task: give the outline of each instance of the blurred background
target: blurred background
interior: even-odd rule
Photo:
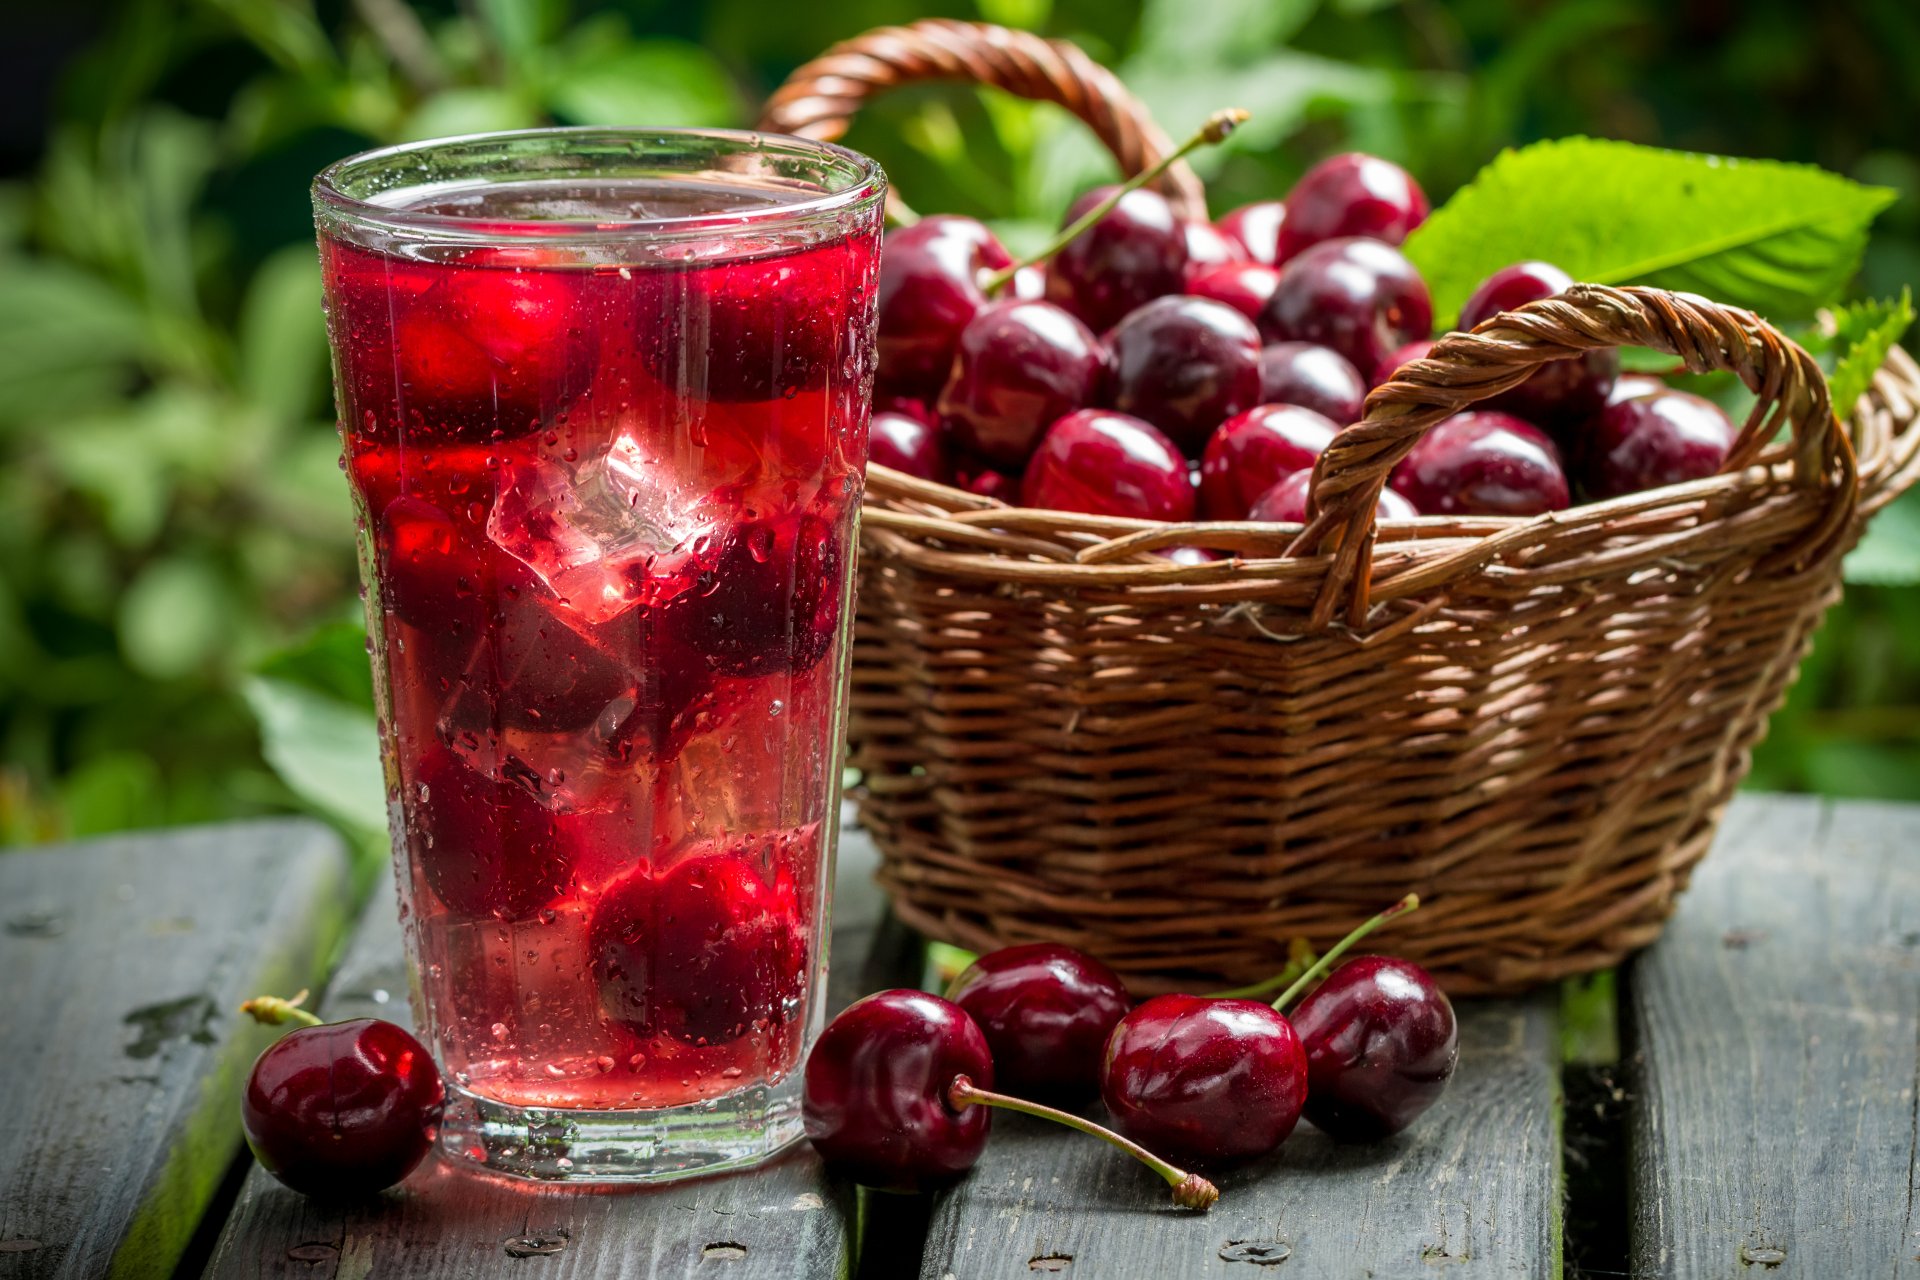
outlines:
[[[1120,71],[1178,137],[1219,105],[1248,106],[1255,119],[1226,151],[1200,158],[1216,210],[1283,193],[1308,163],[1334,149],[1374,150],[1407,164],[1438,203],[1504,146],[1579,132],[1681,148],[1806,161],[1901,192],[1878,226],[1857,291],[1887,297],[1920,278],[1920,9],[1909,0],[1460,0],[848,0],[819,6],[783,0],[124,0],[10,6],[0,50],[0,845],[295,809],[321,813],[354,834],[370,859],[385,843],[346,484],[338,468],[306,184],[327,161],[380,142],[542,123],[744,124],[784,74],[831,43],[873,25],[933,15],[987,19],[1071,38]],[[1757,760],[1751,786],[1920,800],[1920,508],[1912,494],[1885,514],[1849,564],[1850,587]],[[862,118],[849,142],[878,156],[913,207],[987,215],[1015,245],[1031,243],[1107,166],[1077,125],[1058,110],[952,88],[897,93]]]

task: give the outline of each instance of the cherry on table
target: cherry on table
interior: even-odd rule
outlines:
[[[988,301],[981,284],[984,276],[1014,261],[995,235],[976,219],[952,215],[931,215],[889,233],[884,242],[879,269],[877,295],[877,342],[878,378],[883,385],[902,394],[930,398],[938,394],[948,374],[960,332]]]
[[[1208,442],[1201,463],[1201,510],[1208,520],[1238,520],[1247,518],[1255,500],[1291,474],[1310,469],[1341,428],[1333,421],[1311,409],[1289,404],[1260,405],[1225,422]]]
[[[1263,348],[1261,360],[1262,402],[1297,405],[1315,411],[1342,426],[1358,421],[1364,415],[1364,403],[1369,387],[1349,360],[1327,347],[1305,342],[1275,342]]]
[[[869,461],[930,481],[945,484],[953,480],[953,467],[943,431],[931,423],[895,412],[874,412],[871,421],[869,439]]]
[[[1030,943],[1000,949],[981,956],[954,978],[945,995],[970,1014],[988,1039],[1000,1087],[1031,1097],[1070,1099],[1097,1091],[1103,1049],[1113,1027],[1132,1007],[1124,984],[1106,965],[1080,951],[1055,943]]]
[[[1571,498],[1559,449],[1544,431],[1507,413],[1479,411],[1456,415],[1430,428],[1393,472],[1390,483],[1424,515],[1530,516],[1566,508]]]
[[[1280,250],[1280,235],[1288,212],[1283,201],[1262,201],[1248,204],[1225,214],[1216,224],[1222,233],[1242,246],[1251,262],[1277,267],[1283,260]]]
[[[1026,461],[1043,431],[1056,419],[1096,402],[1108,367],[1106,349],[1083,322],[1058,306],[1042,301],[1005,300],[984,307],[960,334],[950,375],[936,407],[961,447],[1001,467],[1018,467]]]
[[[1428,358],[1436,344],[1433,340],[1419,339],[1401,346],[1386,356],[1372,372],[1372,385],[1378,387],[1392,380],[1404,366],[1415,361]]]
[[[1583,422],[1605,406],[1619,371],[1619,352],[1611,348],[1600,348],[1572,357],[1543,364],[1521,384],[1483,402],[1485,408],[1503,410],[1551,429],[1565,429]],[[1541,299],[1557,296],[1573,285],[1572,277],[1553,264],[1532,260],[1515,263],[1496,272],[1482,282],[1461,309],[1460,329],[1473,329],[1497,315]]]
[[[1096,332],[1104,332],[1133,310],[1152,299],[1180,292],[1187,255],[1185,231],[1166,198],[1153,191],[1137,188],[1123,193],[1115,207],[1056,253],[1048,265],[1046,297],[1081,319]],[[1061,224],[1065,229],[1114,193],[1113,186],[1092,189],[1073,203]]]
[[[1287,215],[1278,233],[1279,260],[1286,261],[1313,245],[1341,237],[1365,237],[1397,246],[1426,219],[1429,209],[1427,198],[1417,182],[1401,167],[1383,159],[1361,153],[1347,153],[1326,158],[1307,171],[1286,198]]]
[[[1432,305],[1426,285],[1410,262],[1394,247],[1370,239],[1346,238],[1319,242],[1288,261],[1261,321],[1262,333],[1271,341],[1305,341],[1330,347],[1359,369],[1373,371],[1390,352],[1432,332]]]
[[[1312,481],[1312,469],[1294,472],[1254,500],[1248,518],[1253,520],[1284,523],[1305,523],[1307,501]],[[1389,487],[1383,487],[1376,505],[1376,517],[1382,520],[1414,519],[1419,514],[1408,500]]]
[[[1403,1130],[1442,1095],[1458,1062],[1457,1024],[1451,1004],[1426,970],[1406,960],[1364,955],[1342,964],[1293,1008],[1289,1016],[1307,1057],[1308,1087],[1305,1116],[1315,1126],[1340,1141],[1375,1141]]]
[[[1153,300],[1127,315],[1106,337],[1111,361],[1107,401],[1114,408],[1154,424],[1189,453],[1197,454],[1219,423],[1257,403],[1261,387],[1259,335],[1252,322],[1229,306],[1202,298],[1173,296]]]
[[[1711,476],[1720,472],[1740,432],[1728,415],[1715,403],[1693,394],[1662,388],[1610,404],[1581,431],[1576,445],[1578,468],[1584,490],[1596,497],[1610,497]]]
[[[1028,465],[1021,485],[1021,504],[1028,507],[1169,521],[1189,520],[1194,512],[1195,495],[1186,460],[1169,438],[1147,422],[1123,413],[1105,410],[1084,410],[1064,416],[1048,428]]]
[[[1186,280],[1185,294],[1226,304],[1257,323],[1278,284],[1280,271],[1264,264],[1248,262],[1229,262],[1211,265],[1196,271],[1190,270]]]

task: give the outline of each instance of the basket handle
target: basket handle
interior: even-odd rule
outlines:
[[[1820,518],[1787,557],[1796,564],[1818,557],[1847,532],[1858,497],[1857,469],[1850,437],[1834,415],[1824,375],[1808,353],[1751,312],[1660,289],[1579,284],[1561,294],[1488,319],[1471,332],[1443,336],[1427,358],[1402,367],[1392,380],[1371,392],[1364,420],[1342,429],[1315,464],[1309,497],[1308,522],[1288,553],[1334,555],[1311,616],[1314,629],[1326,626],[1345,599],[1348,623],[1358,628],[1366,619],[1377,499],[1391,472],[1432,425],[1520,383],[1543,363],[1600,348],[1641,345],[1681,358],[1693,373],[1723,370],[1737,375],[1759,397],[1721,471],[1723,475],[1758,464],[1789,463],[1792,484],[1832,495]],[[1788,442],[1774,441],[1783,423],[1792,430]]]
[[[890,88],[921,82],[970,82],[998,88],[1021,98],[1058,103],[1086,123],[1112,152],[1127,177],[1145,171],[1173,149],[1172,143],[1115,75],[1072,44],[990,24],[930,18],[907,26],[879,27],[841,42],[794,71],[768,101],[759,122],[762,129],[831,142],[843,136],[853,114],[869,99]],[[1203,188],[1188,164],[1177,162],[1155,183],[1182,218],[1204,220],[1207,216]]]

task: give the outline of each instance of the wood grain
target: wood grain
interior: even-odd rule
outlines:
[[[1640,1066],[1631,1112],[1632,1259],[1636,1272],[1670,1278],[1773,1274],[1782,1277],[1920,1276],[1920,1220],[1915,1217],[1916,1080],[1920,1063],[1920,808],[1747,796],[1732,811],[1715,854],[1703,863],[1664,939],[1630,970],[1628,1033]]]
[[[922,1280],[1029,1280],[1036,1273],[1086,1277],[1224,1277],[1241,1280],[1265,1274],[1322,1277],[1539,1277],[1555,1274],[1560,1254],[1558,1084],[1552,1001],[1461,1004],[1461,1065],[1449,1092],[1432,1112],[1395,1140],[1372,1146],[1338,1146],[1304,1123],[1275,1159],[1218,1178],[1222,1200],[1206,1215],[1175,1210],[1161,1181],[1105,1145],[1020,1116],[996,1116],[987,1154],[966,1181],[938,1198],[922,1267]]]
[[[124,837],[0,854],[0,1023],[6,1047],[0,1061],[0,1278],[166,1276],[172,1271],[241,1143],[236,1099],[245,1071],[274,1034],[237,1016],[238,1003],[261,990],[292,991],[319,978],[347,917],[350,887],[346,854],[330,830],[306,821],[270,821]]]
[[[531,1265],[544,1277],[628,1279],[692,1276],[733,1280],[834,1280],[852,1269],[853,1192],[828,1178],[810,1149],[802,1147],[752,1174],[690,1181],[651,1189],[590,1189],[529,1186],[476,1174],[433,1158],[403,1184],[369,1203],[346,1208],[317,1205],[283,1188],[258,1168],[250,1172],[209,1267],[208,1276],[355,1280],[372,1275],[475,1280],[504,1275],[524,1280]],[[331,1017],[378,1016],[409,1024],[400,934],[391,888],[385,886],[372,904],[323,1006]],[[858,972],[880,916],[880,898],[871,880],[878,853],[862,833],[847,828],[841,834],[830,989],[835,1000],[853,995],[837,971]]]

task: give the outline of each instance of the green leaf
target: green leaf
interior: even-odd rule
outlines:
[[[987,22],[1018,29],[1038,30],[1045,26],[1053,11],[1053,0],[977,0],[977,7],[980,17]]]
[[[1886,586],[1908,586],[1920,584],[1920,490],[1913,490],[1878,512],[1870,521],[1860,542],[1847,556],[1843,567],[1846,581],[1855,584]]]
[[[137,670],[158,679],[178,678],[210,664],[229,641],[229,620],[233,606],[229,590],[215,567],[201,558],[183,555],[154,561],[132,582],[119,604],[119,638],[126,660]]]
[[[1298,32],[1320,7],[1319,0],[1212,0],[1200,5],[1187,0],[1146,0],[1141,13],[1138,43],[1140,52],[1129,72],[1149,62],[1172,67],[1218,71],[1223,64],[1245,61],[1281,45]],[[1233,105],[1237,102],[1221,101],[1214,107]]]
[[[306,419],[315,409],[319,381],[326,364],[326,339],[318,262],[313,247],[303,243],[281,249],[262,263],[250,283],[240,315],[238,333],[241,385],[248,398],[282,424]]]
[[[599,42],[556,79],[548,100],[554,112],[575,124],[656,127],[730,124],[740,118],[740,104],[733,85],[718,61],[698,46],[675,40]]]
[[[146,350],[144,318],[136,303],[91,274],[51,260],[0,259],[0,425],[31,422],[94,405],[121,389],[129,375],[129,365]]]
[[[385,788],[375,721],[370,710],[355,707],[298,684],[266,677],[251,677],[244,685],[245,696],[259,723],[264,756],[283,781],[304,800],[329,817],[362,831],[378,831],[386,826]]]
[[[202,0],[208,7],[224,14],[257,49],[285,69],[312,77],[323,75],[336,64],[335,52],[311,5],[303,0]]]
[[[1914,321],[1911,290],[1905,288],[1897,301],[1865,301],[1834,310],[1835,328],[1831,343],[1833,364],[1828,380],[1835,412],[1849,416],[1887,356]]]
[[[445,90],[426,99],[407,119],[401,130],[402,141],[531,127],[539,122],[537,107],[518,92],[510,89],[474,87]]]
[[[1801,318],[1835,301],[1859,267],[1871,221],[1894,197],[1887,189],[1868,187],[1811,166],[1684,153],[1596,139],[1569,138],[1502,153],[1409,237],[1404,250],[1429,282],[1440,327],[1449,327],[1476,284],[1500,267],[1523,257],[1552,261],[1580,280],[1608,284],[1642,283],[1695,292],[1784,321]]]
[[[275,681],[297,685],[341,702],[371,712],[373,700],[370,664],[365,627],[357,620],[322,624],[301,640],[266,657],[256,666],[256,674]]]

